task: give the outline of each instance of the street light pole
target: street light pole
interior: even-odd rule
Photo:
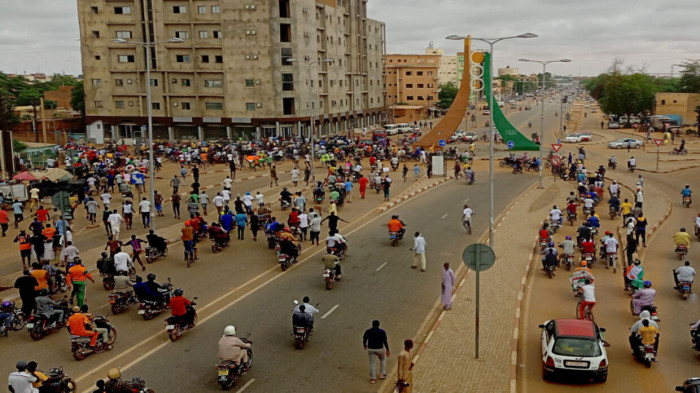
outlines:
[[[559,62],[571,62],[571,59],[550,60],[546,61],[538,60],[523,59],[519,59],[519,61],[524,62],[535,62],[540,64],[543,66],[542,79],[542,94],[541,123],[540,131],[539,136],[539,178],[538,188],[544,188],[543,183],[543,156],[544,134],[543,132],[544,128],[545,98],[546,90],[546,65],[550,63]]]
[[[151,46],[166,43],[181,43],[185,41],[180,38],[172,38],[165,41],[157,42],[148,42],[128,41],[124,39],[118,38],[112,41],[116,43],[140,45],[146,49],[146,78],[147,112],[148,134],[149,172],[150,201],[151,205],[151,228],[155,233],[156,229],[156,215],[154,214],[155,208],[155,186],[154,177],[155,167],[153,143],[152,107],[151,82]]]
[[[489,127],[490,131],[489,146],[489,247],[493,249],[495,246],[495,212],[494,189],[494,130],[495,128],[493,118],[494,99],[493,84],[493,49],[495,44],[503,40],[518,38],[534,38],[538,35],[531,33],[527,33],[516,36],[495,38],[470,38],[473,40],[483,41],[489,45],[490,60],[489,63],[489,89],[490,93],[489,106]],[[445,38],[453,40],[463,40],[471,37],[451,35]],[[471,55],[465,52],[466,57]],[[468,65],[465,58],[465,66]],[[465,70],[465,72],[470,72],[470,70]]]

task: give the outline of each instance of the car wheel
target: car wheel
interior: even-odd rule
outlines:
[[[622,149],[622,146],[621,145],[617,145],[616,149],[617,148],[618,149]]]

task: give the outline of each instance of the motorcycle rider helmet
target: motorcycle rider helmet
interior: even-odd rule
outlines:
[[[548,245],[548,247],[554,247],[554,243],[553,242],[549,242]]]
[[[184,225],[187,227],[191,226],[191,222],[188,220],[189,221],[185,221]]]
[[[78,257],[76,257],[73,259],[73,263],[76,264],[82,264],[82,260]]]
[[[184,290],[180,288],[176,288],[178,289],[175,289],[173,293],[174,293],[174,296],[182,296],[184,292]]]
[[[1,305],[2,308],[9,308],[11,307],[11,303],[8,301],[4,301]]]
[[[582,267],[586,267],[587,266],[587,262],[586,260],[582,260],[580,264],[581,264]]]
[[[116,380],[121,378],[121,374],[119,368],[113,368],[108,371],[107,375],[110,380]]]
[[[572,238],[572,236],[568,235],[566,236],[566,240],[571,240]]]
[[[260,206],[264,206],[265,205],[264,202],[260,202],[259,205]]]
[[[682,232],[686,232],[686,228],[685,227],[681,227],[683,228],[680,228],[681,233]]]
[[[291,228],[289,227],[284,227],[283,231],[287,233],[291,233]]]
[[[23,371],[26,369],[27,365],[27,361],[25,360],[21,360],[16,363],[16,367],[19,371]]]
[[[76,313],[80,312],[80,307],[76,306],[75,306],[70,310],[74,313]]]
[[[147,276],[147,280],[150,281],[154,281],[156,279],[156,275],[153,273],[149,273]]]
[[[644,289],[645,288],[650,288],[652,285],[651,281],[646,280],[646,281],[643,282]]]
[[[101,255],[104,259],[105,258],[107,257],[107,253],[106,252],[102,252]]]
[[[234,326],[232,325],[228,325],[230,326],[226,326],[224,330],[224,336],[235,336],[236,334],[236,330]]]

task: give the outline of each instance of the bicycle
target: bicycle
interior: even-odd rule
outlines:
[[[467,231],[467,234],[471,235],[472,233],[470,222],[470,219],[468,218],[463,218],[462,221],[462,223],[464,227]]]
[[[590,308],[590,304],[587,304],[585,308],[584,309],[584,320],[588,320],[592,322],[594,322],[594,318],[592,312]],[[576,307],[576,318],[580,320],[579,309],[580,311],[580,306],[583,301],[584,300],[579,300]]]
[[[196,258],[195,257],[195,249],[197,248],[192,245],[189,245],[185,244],[185,260],[188,268],[193,264]]]

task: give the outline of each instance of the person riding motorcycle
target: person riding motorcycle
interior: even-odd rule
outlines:
[[[257,215],[261,217],[261,218],[265,218],[266,220],[270,219],[272,211],[266,206],[264,202],[260,202],[257,211]]]
[[[641,343],[641,340],[638,334],[640,329],[644,326],[643,320],[648,321],[648,326],[652,326],[658,329],[658,324],[652,319],[649,311],[645,310],[639,314],[639,320],[634,323],[630,329],[629,343],[631,348],[633,352],[636,352],[638,348]],[[654,346],[655,348],[655,352],[658,352],[658,346],[659,344],[657,335]]]
[[[617,166],[617,159],[615,155],[616,154],[612,154],[610,158],[609,159],[609,164]]]
[[[586,221],[588,221],[587,222],[591,228],[600,228],[600,219],[598,215],[596,214],[595,210],[591,210],[591,212]]]
[[[209,233],[210,239],[214,239],[216,243],[219,247],[224,247],[230,240],[230,235],[224,231],[221,227],[219,223],[214,222],[209,228]]]
[[[194,325],[194,320],[195,314],[193,309],[185,307],[192,304],[190,300],[189,300],[183,296],[184,292],[182,288],[178,288],[173,292],[173,296],[168,303],[168,305],[171,309],[171,315],[179,321],[188,325]]]
[[[620,213],[621,203],[619,199],[616,195],[612,195],[608,202],[610,208],[613,209],[618,214]]]
[[[574,256],[575,252],[574,248],[577,244],[572,240],[572,236],[568,235],[564,238],[566,239],[560,243],[560,247],[563,249],[561,254],[559,258],[560,258],[560,261],[568,257],[569,256]]]
[[[557,205],[554,205],[552,211],[551,209],[549,213],[550,215],[550,219],[552,222],[557,221],[561,226],[563,223],[563,219],[561,210],[559,209]]]
[[[150,247],[156,248],[160,254],[163,254],[167,248],[167,243],[166,239],[155,234],[154,230],[151,229],[146,237],[147,240]]]
[[[679,232],[677,232],[674,236],[673,242],[675,249],[675,251],[679,251],[679,247],[681,246],[685,246],[686,250],[690,251],[689,250],[690,244],[690,235],[686,232],[686,228],[682,227]]]
[[[643,285],[644,270],[641,265],[641,261],[637,259],[633,263],[633,264],[627,267],[625,273],[624,278],[625,284],[625,288],[635,288],[635,290],[639,290]]]
[[[694,277],[696,273],[695,269],[690,266],[690,261],[685,261],[684,265],[681,266],[675,269],[673,274],[675,285],[674,289],[678,289],[679,285],[682,283],[694,283]]]
[[[306,306],[302,304],[295,308],[293,312],[292,321],[294,328],[299,327],[303,327],[308,329],[313,330],[314,319],[312,315],[306,312]]]
[[[126,382],[121,379],[121,374],[119,368],[112,368],[107,372],[108,380],[105,384],[105,391],[111,393],[133,393],[133,389],[130,383]]]
[[[680,193],[682,196],[684,200],[686,197],[691,198],[692,194],[692,190],[690,189],[690,185],[686,184],[684,189]]]
[[[539,238],[541,243],[543,241],[548,243],[551,237],[552,233],[552,232],[549,228],[549,224],[545,222],[539,231]]]
[[[219,362],[230,361],[237,365],[243,365],[243,370],[247,372],[248,353],[247,349],[251,347],[251,344],[243,342],[243,341],[236,337],[236,330],[234,326],[230,325],[225,327],[223,336],[218,343],[218,355],[217,355]]]
[[[542,258],[543,271],[546,271],[549,266],[553,270],[555,269],[558,262],[557,257],[557,250],[553,247],[555,243],[548,243],[552,245],[544,250],[543,251],[544,255]]]
[[[341,275],[341,270],[340,259],[338,256],[329,252],[321,258],[324,263],[325,268],[334,269],[335,273],[335,279],[340,281]]]
[[[47,296],[39,296],[35,298],[36,308],[36,314],[38,314],[46,317],[50,324],[49,327],[51,328],[55,327],[57,323],[62,322],[64,317],[64,311],[58,307],[59,303]]]
[[[298,249],[296,245],[297,240],[291,232],[291,229],[286,226],[279,236],[280,252],[288,255],[295,259],[298,257]]]
[[[342,253],[347,247],[347,240],[337,231],[330,231],[328,237],[326,238],[327,252],[331,254],[331,249],[335,248],[338,253]]]
[[[323,188],[322,182],[319,181],[313,191],[314,200],[324,199],[325,197],[325,192]]]
[[[93,315],[88,313],[88,306],[84,304],[80,307],[72,307],[73,315],[67,319],[70,334],[83,337],[91,337],[90,347],[96,347],[98,336],[102,336],[102,341],[106,343],[108,330],[104,328],[93,328],[92,323]]]
[[[402,221],[400,220],[398,215],[392,215],[391,219],[387,225],[390,232],[397,232],[398,237],[399,239],[403,238],[405,231],[405,227]]]
[[[651,288],[652,284],[649,280],[643,282],[643,288],[633,295],[632,303],[633,307],[633,311],[635,315],[639,315],[643,307],[648,306],[654,305],[656,290]]]
[[[582,240],[581,245],[581,250],[582,254],[586,254],[588,253],[593,254],[594,261],[595,259],[595,250],[596,246],[594,241],[590,237]]]
[[[279,230],[280,232],[280,225],[276,218],[277,217],[271,217],[271,221],[265,225],[264,232],[267,234],[275,235]]]
[[[474,181],[475,174],[473,170],[472,171],[471,166],[467,166],[464,171],[465,177],[466,180],[467,178],[467,181]]]
[[[292,196],[291,192],[288,191],[287,187],[283,187],[283,189],[280,193],[280,200],[287,204],[291,206],[292,200]]]

